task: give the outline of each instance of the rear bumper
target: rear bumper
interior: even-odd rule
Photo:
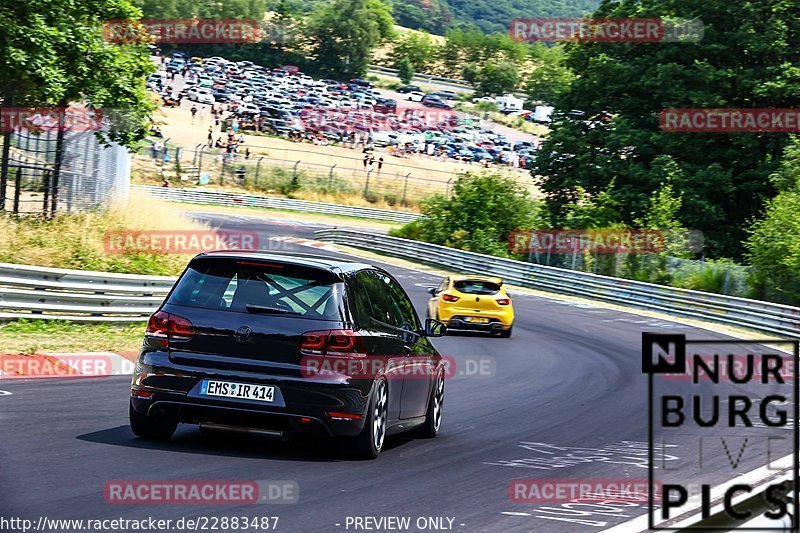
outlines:
[[[369,380],[356,380],[343,377],[324,381],[295,375],[280,375],[261,372],[200,367],[173,363],[166,352],[144,350],[140,356],[133,376],[131,388],[131,406],[137,413],[148,414],[156,410],[166,412],[182,423],[201,424],[205,423],[282,432],[289,431],[328,436],[355,436],[364,428],[367,406],[373,383]],[[207,379],[274,386],[276,390],[274,402],[268,403],[252,400],[204,396],[200,392],[202,382]],[[329,412],[345,413],[355,418],[331,417]]]
[[[494,333],[505,330],[507,330],[512,326],[509,324],[505,324],[496,318],[488,318],[489,322],[485,323],[478,323],[467,320],[470,317],[455,316],[446,322],[448,329],[456,330],[477,331],[490,332]]]

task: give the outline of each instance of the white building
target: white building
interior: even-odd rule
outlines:
[[[511,94],[508,94],[495,98],[495,101],[501,111],[510,111],[508,112],[522,111],[525,100],[517,97]]]

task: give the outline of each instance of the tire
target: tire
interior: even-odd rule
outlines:
[[[512,334],[513,324],[506,330],[501,330],[499,334],[500,338],[510,338]]]
[[[138,413],[130,404],[129,411],[130,426],[133,433],[138,437],[149,440],[166,441],[170,439],[177,428],[178,423],[176,419],[163,412],[159,415],[150,415]]]
[[[420,438],[435,438],[439,431],[441,423],[442,409],[444,398],[444,371],[440,369],[435,380],[432,388],[424,424],[418,428],[416,435]]]
[[[384,444],[387,426],[388,404],[388,387],[385,379],[381,378],[377,380],[370,400],[364,427],[360,434],[348,440],[350,445],[350,450],[356,458],[362,459],[373,460],[377,458]]]

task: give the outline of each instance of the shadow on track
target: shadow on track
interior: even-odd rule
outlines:
[[[330,462],[358,460],[351,457],[332,440],[314,440],[299,438],[284,442],[277,438],[260,435],[220,431],[200,431],[196,426],[186,425],[180,426],[171,440],[166,442],[149,441],[134,436],[128,425],[124,425],[77,436],[79,440],[96,443],[134,448],[200,455],[206,455],[277,460],[284,461]],[[413,440],[402,435],[387,436],[383,451],[389,451]]]
[[[489,339],[496,338],[494,339],[499,339],[500,337],[494,333],[490,333],[481,331],[464,330],[448,329],[445,337],[479,337]]]

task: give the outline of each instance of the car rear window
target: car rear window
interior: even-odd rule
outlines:
[[[478,280],[461,280],[454,282],[454,288],[460,292],[467,294],[482,294],[489,295],[497,293],[500,289],[500,285],[494,282]]]
[[[287,264],[227,259],[212,258],[192,262],[167,301],[170,304],[235,312],[249,312],[247,306],[253,306],[282,309],[290,312],[290,316],[318,319],[341,320],[341,296],[344,284],[330,272],[313,268]]]

